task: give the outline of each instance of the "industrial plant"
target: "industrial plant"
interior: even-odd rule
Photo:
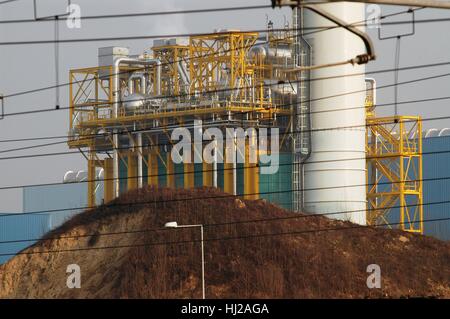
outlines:
[[[331,1],[324,6],[310,1],[295,5],[288,1],[292,10],[284,25],[277,25],[268,17],[263,30],[253,31],[218,27],[207,32],[167,37],[150,37],[147,48],[138,53],[134,47],[99,45],[90,57],[97,57],[96,66],[72,60],[65,89],[68,95],[66,144],[71,152],[79,152],[85,159],[85,168],[80,171],[69,166],[60,183],[22,186],[23,214],[6,214],[0,222],[0,264],[16,269],[29,262],[28,249],[35,254],[46,240],[53,249],[66,249],[61,243],[69,236],[87,236],[84,248],[68,243],[75,250],[89,249],[100,243],[109,244],[108,239],[100,239],[102,230],[128,232],[125,225],[138,225],[136,214],[142,214],[142,226],[149,228],[177,228],[201,226],[203,299],[205,295],[205,257],[212,266],[213,253],[204,254],[204,219],[222,224],[245,223],[241,216],[252,217],[257,220],[267,216],[274,220],[286,218],[286,230],[309,232],[295,216],[310,216],[304,224],[314,228],[321,225],[353,227],[361,231],[374,230],[363,241],[364,249],[381,251],[385,240],[417,245],[417,258],[426,258],[426,242],[435,249],[450,239],[449,203],[445,201],[450,179],[440,179],[443,171],[448,171],[450,140],[450,127],[423,129],[421,116],[413,113],[398,114],[396,103],[393,115],[379,114],[377,107],[377,82],[374,75],[365,68],[379,57],[364,24],[354,23],[367,20],[366,3]],[[234,288],[224,288],[218,283],[206,292],[214,297],[231,296]],[[200,285],[192,278],[180,271],[180,287]],[[183,297],[176,288],[159,288],[167,298]],[[0,267],[0,276],[5,287],[15,281],[13,272],[2,274]],[[357,254],[354,248],[325,248],[344,254]],[[178,226],[176,221],[162,219],[189,218],[188,226]],[[267,296],[300,296],[293,290]],[[45,289],[38,289],[27,296],[45,297]],[[125,288],[114,297],[135,297]],[[271,246],[263,240],[251,249],[257,253],[256,247]],[[30,237],[28,241],[14,241],[17,236]],[[167,258],[160,250],[156,249],[150,253]],[[16,296],[12,288],[1,296]],[[40,264],[54,260],[39,256]],[[244,296],[266,296],[253,291]],[[273,0],[272,6],[282,6],[284,2]],[[185,204],[174,204],[180,197],[186,200]],[[161,268],[173,266],[154,261]],[[206,237],[214,233],[205,226]],[[198,216],[193,213],[196,204],[199,208]],[[228,228],[223,233],[237,235]],[[138,242],[148,237],[132,237]],[[158,206],[159,199],[169,206]],[[139,289],[153,296],[146,287]],[[348,238],[359,240],[353,232]],[[129,208],[138,203],[142,209]],[[247,237],[253,228],[245,228]],[[204,196],[204,203],[195,194]],[[162,240],[174,239],[161,235]],[[302,245],[310,242],[303,237]],[[193,289],[191,298],[198,297]],[[222,260],[215,265],[220,270]]]
[[[70,147],[80,149],[87,159],[88,205],[94,207],[98,184],[104,180],[104,203],[108,202],[124,192],[147,185],[188,188],[207,186],[218,187],[228,193],[250,199],[266,198],[293,211],[330,214],[333,218],[371,225],[387,222],[386,215],[397,206],[402,230],[423,233],[422,181],[422,131],[420,118],[416,116],[377,117],[375,112],[376,82],[364,75],[365,63],[376,56],[368,39],[359,36],[360,30],[337,29],[306,36],[302,35],[302,24],[307,29],[326,26],[330,21],[307,7],[293,10],[293,22],[282,30],[269,26],[264,34],[219,29],[210,34],[180,38],[154,40],[150,51],[131,57],[129,48],[103,47],[98,50],[98,66],[70,71]],[[173,163],[171,156],[171,130],[181,126],[193,129],[194,120],[201,120],[204,127],[220,127],[225,137],[227,128],[278,128],[280,132],[279,150],[280,168],[276,174],[261,175],[259,165],[248,163],[248,149],[252,139],[247,138],[247,155],[245,163],[232,163],[222,160],[212,163]],[[364,19],[364,4],[336,4],[333,8],[334,16],[344,24]],[[333,61],[348,61],[356,56],[362,60],[331,67],[313,68]],[[105,179],[95,179],[97,169],[103,169]],[[223,159],[228,150],[216,148],[215,152]]]

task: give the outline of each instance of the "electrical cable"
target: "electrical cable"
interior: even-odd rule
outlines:
[[[179,199],[156,201],[154,200],[150,201],[146,201],[126,203],[115,203],[112,201],[101,206],[82,206],[70,207],[31,211],[20,213],[6,213],[0,214],[0,219],[5,217],[33,215],[47,213],[60,213],[70,211],[95,209],[101,207],[117,206],[122,207],[136,206],[161,203],[176,202],[184,202],[196,200],[217,199],[224,199],[231,198],[254,195],[270,195],[288,193],[302,193],[308,191],[316,191],[347,188],[364,187],[369,186],[373,184],[356,184],[354,185],[344,185],[321,187],[307,188],[296,190],[272,191],[251,193],[236,194],[238,195],[228,194],[218,195],[203,197],[188,197]],[[402,181],[379,182],[378,185],[386,185],[410,182],[430,182],[435,181],[450,180],[450,176],[445,177],[441,177]],[[346,213],[353,213],[358,211],[349,211]],[[120,179],[129,179],[128,177]]]
[[[395,223],[386,223],[372,226],[360,225],[356,225],[344,227],[333,227],[318,229],[313,229],[297,231],[273,233],[263,233],[257,234],[225,237],[207,238],[202,240],[206,242],[236,240],[277,236],[297,235],[333,231],[341,231],[354,229],[371,228],[395,226],[405,224],[405,222],[397,222]],[[194,240],[172,241],[136,244],[109,246],[92,247],[68,249],[64,249],[41,251],[22,251],[15,253],[0,254],[1,257],[5,256],[26,255],[46,254],[59,253],[74,252],[96,250],[117,249],[126,248],[147,247],[161,245],[172,245],[179,244],[198,243],[202,241],[199,239]],[[450,217],[446,218],[426,219],[420,221],[424,223],[450,220]]]
[[[52,85],[47,87],[19,92],[18,92],[4,96],[4,98],[7,98],[30,93],[35,93],[37,92],[54,88]],[[279,32],[294,31],[299,30],[298,28],[294,28],[290,29],[283,28],[281,29],[277,29],[258,31],[259,33],[275,32]],[[337,28],[340,28],[340,26],[336,25],[332,26],[316,31],[312,31],[304,34],[305,36]],[[225,50],[224,52],[231,51],[248,48],[251,48],[254,44],[246,45],[232,49]],[[410,10],[404,11],[386,15],[379,18],[383,19],[387,17],[409,12]],[[65,86],[79,82],[69,82],[61,85],[61,86]],[[168,63],[164,63],[161,65],[167,65],[180,62],[178,61]],[[213,56],[217,53],[212,53],[210,54],[206,54],[202,56],[202,58],[209,55]],[[216,35],[219,33],[208,33],[204,35]],[[112,75],[125,74],[131,71],[127,71],[122,73],[114,74]],[[269,43],[271,41],[264,41],[259,44]],[[246,31],[249,32],[258,32],[254,30]],[[419,10],[423,8],[417,8],[412,10]],[[349,26],[353,26],[355,24],[349,24]],[[186,60],[191,60],[191,58],[187,58]],[[367,19],[361,22],[368,21]],[[293,36],[287,37],[292,38]]]
[[[364,210],[342,211],[321,214],[317,213],[313,214],[304,213],[300,214],[292,213],[288,216],[280,217],[244,220],[233,221],[207,224],[203,224],[204,228],[211,227],[226,226],[244,224],[264,222],[282,221],[291,220],[297,220],[305,218],[323,217],[353,213],[359,213],[371,211],[376,209],[368,209]],[[97,232],[92,234],[88,234],[67,236],[58,236],[29,239],[21,239],[4,241],[0,241],[0,244],[8,244],[15,243],[36,241],[40,240],[44,241],[66,239],[73,239],[97,236],[107,236],[129,234],[149,232],[154,232],[167,230],[167,228],[163,227],[161,228],[128,230],[113,232]],[[450,203],[450,199],[446,201],[440,201],[424,203],[420,205],[426,206],[446,204]],[[418,204],[413,204],[415,205],[393,206],[394,209],[398,208],[414,206],[418,206]],[[103,207],[103,209],[112,207],[111,205]]]
[[[3,117],[7,117],[40,113],[55,111],[54,107],[53,108],[41,109],[10,113],[5,113]],[[405,67],[400,70],[411,70],[421,68],[435,67],[449,65],[450,62],[440,62],[436,63]],[[148,101],[169,98],[180,98],[194,96],[190,93],[188,94],[184,94],[160,96],[154,96],[143,99],[144,101]],[[342,77],[359,76],[363,73],[353,73],[353,74],[338,75],[307,80],[309,82],[340,78]],[[397,85],[409,84],[412,83],[436,78],[448,76],[449,73],[439,75],[425,78],[420,78],[409,81],[397,83]],[[204,94],[210,94],[236,91],[238,88],[225,88],[227,89],[212,90],[208,92]],[[387,69],[367,72],[363,74],[376,74],[388,72],[394,72],[397,70],[395,69]],[[263,87],[269,87],[278,85],[281,83],[265,83]],[[347,95],[358,93],[365,92],[366,90],[343,93],[343,95]],[[385,86],[381,86],[376,89],[395,86],[395,83]],[[104,102],[103,105],[110,105],[115,104],[115,102]],[[336,97],[341,95],[332,95],[320,99]],[[305,80],[294,80],[290,83],[298,83]],[[319,100],[319,99],[311,99],[305,102],[313,102]],[[67,106],[65,107],[60,107],[60,110],[71,109]],[[54,89],[54,86],[50,87]],[[23,93],[27,95],[27,92]],[[10,97],[13,95],[7,95]]]
[[[69,151],[48,153],[34,154],[19,155],[6,157],[0,157],[0,161],[3,160],[12,160],[28,158],[33,158],[55,156],[75,154],[80,154],[79,150],[75,151]],[[309,132],[330,131],[342,129],[351,129],[364,128],[381,125],[377,123],[368,123],[370,124],[345,126],[328,128],[316,129],[305,130],[301,131],[302,133]],[[438,117],[423,118],[419,120],[423,122],[441,120],[450,118],[450,116],[440,116]],[[125,149],[131,149],[131,146],[116,147],[112,146],[112,147],[108,149],[106,148],[99,151],[109,151]],[[141,131],[147,132],[151,130],[146,129],[138,130],[140,129],[122,133],[124,132],[113,133],[116,134],[131,134],[136,133]],[[8,152],[20,150],[25,150],[29,148],[36,148],[39,146],[33,145],[35,146],[25,147],[17,149],[8,150],[4,150],[4,152]],[[155,146],[168,146],[172,143],[164,143],[162,144],[147,144],[142,146],[148,147]],[[64,144],[67,141],[60,141],[62,142],[48,143],[48,145]],[[389,122],[385,122],[382,124],[396,124],[397,120],[395,119]],[[286,135],[300,133],[300,132],[293,131],[288,133],[283,133]],[[415,120],[410,119],[403,121],[405,123],[414,122]],[[101,134],[97,136],[103,136],[107,137],[108,135]],[[342,110],[336,110],[337,112]],[[45,143],[43,146],[47,146]]]

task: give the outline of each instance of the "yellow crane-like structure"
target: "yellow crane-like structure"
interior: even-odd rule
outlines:
[[[367,220],[368,225],[388,225],[392,224],[405,231],[417,233],[423,233],[423,219],[422,152],[422,124],[420,116],[398,116],[376,117],[375,112],[375,85],[373,80],[368,80],[367,85],[366,109],[367,127],[367,141],[366,145],[367,153],[366,157],[367,163],[367,199],[368,203]]]

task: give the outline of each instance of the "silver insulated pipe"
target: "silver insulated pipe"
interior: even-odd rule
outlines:
[[[156,66],[156,93],[158,96],[161,95],[161,64],[160,60],[156,59],[137,59],[126,57],[122,57],[115,59],[113,67],[113,88],[114,92],[113,97],[113,118],[117,119],[119,115],[120,83],[120,66],[123,65],[146,66]],[[117,129],[115,129],[113,136],[113,169],[114,191],[114,198],[117,198],[119,195],[120,179],[119,181],[119,156],[118,152],[119,144],[119,138]],[[140,157],[140,161],[142,161],[142,157]],[[138,163],[138,166],[143,165]]]

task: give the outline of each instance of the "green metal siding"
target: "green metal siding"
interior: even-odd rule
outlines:
[[[219,189],[224,190],[224,164],[222,163],[218,163],[217,166],[217,181],[218,185],[217,185]]]
[[[161,160],[160,156],[157,157],[158,161],[158,186],[162,187],[166,187],[167,185],[167,179],[166,168],[165,163]],[[163,157],[166,154],[162,154]]]
[[[261,174],[260,172],[259,181],[260,197],[287,209],[292,209],[292,154],[288,153],[279,154],[279,159],[280,165],[277,173],[273,174]],[[260,166],[270,166],[267,164],[260,163]]]
[[[128,173],[127,167],[128,159],[126,158],[122,158],[124,159],[119,159],[119,193],[122,194],[126,192],[128,188],[128,179],[127,181]]]
[[[195,163],[194,166],[194,186],[197,187],[202,187],[203,185],[203,164],[201,163]]]

